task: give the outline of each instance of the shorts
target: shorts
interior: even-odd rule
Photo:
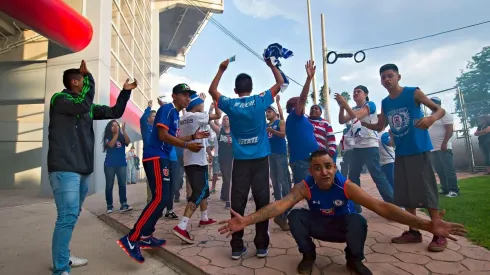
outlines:
[[[218,156],[214,156],[213,159],[212,165],[213,175],[221,174],[220,173],[221,171],[220,170],[219,157]]]
[[[209,190],[208,177],[208,166],[194,165],[190,165],[184,167],[189,183],[191,187],[192,193],[188,199],[189,202],[193,202],[194,204],[199,205],[204,199],[208,198],[210,194]]]
[[[420,154],[405,156],[395,156],[394,181],[394,196],[393,203],[401,207],[412,209],[419,208],[423,208],[438,209],[439,205],[439,198],[436,178],[432,166],[430,158],[430,152],[425,152]]]

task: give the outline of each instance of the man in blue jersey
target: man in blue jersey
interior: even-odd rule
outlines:
[[[440,220],[438,207],[439,207],[437,184],[430,158],[430,152],[433,148],[428,129],[434,122],[442,118],[445,114],[445,110],[430,99],[417,87],[402,87],[398,84],[401,78],[397,65],[387,64],[380,68],[381,83],[388,90],[389,94],[382,102],[382,110],[379,116],[377,124],[361,123],[364,127],[377,131],[384,130],[387,120],[394,138],[395,146],[394,196],[393,203],[402,207],[415,216],[417,208],[427,208],[432,220]],[[423,239],[417,227],[409,227],[409,229],[400,236],[392,239],[392,243],[421,243]],[[442,236],[434,235],[428,247],[429,251],[438,252],[443,251],[447,245],[447,239]],[[421,105],[428,107],[432,112],[431,116],[424,117]]]
[[[289,114],[286,120],[286,139],[287,137],[290,156],[289,160],[293,176],[293,182],[297,183],[304,179],[308,174],[309,161],[308,160],[309,154],[319,149],[319,147],[314,134],[314,127],[305,114],[305,108],[307,99],[310,89],[310,85],[316,71],[316,67],[313,61],[309,61],[305,66],[307,77],[301,93],[299,97],[294,97],[288,100],[286,107],[287,113]]]
[[[118,245],[125,251],[125,253],[139,263],[144,263],[144,258],[141,253],[140,249],[148,249],[157,248],[162,246],[167,242],[164,240],[160,240],[152,236],[155,229],[155,225],[162,213],[163,209],[166,205],[166,200],[171,197],[166,195],[173,190],[171,190],[172,173],[170,155],[174,146],[185,148],[193,152],[199,152],[203,147],[200,143],[190,143],[192,140],[205,138],[209,136],[209,132],[197,131],[189,136],[178,137],[179,121],[179,112],[188,106],[190,101],[190,95],[197,93],[191,90],[187,84],[178,84],[173,89],[172,94],[173,102],[164,105],[160,107],[156,114],[154,124],[147,146],[144,150],[143,155],[143,164],[152,194],[152,198],[143,211],[129,234],[123,237],[117,241]]]
[[[387,219],[412,226],[443,236],[453,239],[450,235],[464,235],[466,231],[463,225],[445,222],[441,219],[429,221],[410,214],[396,206],[376,199],[367,194],[357,185],[352,183],[339,173],[336,165],[326,151],[314,151],[310,156],[310,164],[309,171],[311,175],[306,177],[301,183],[295,185],[288,196],[280,200],[270,204],[254,213],[244,217],[232,210],[233,218],[219,223],[226,224],[218,230],[221,234],[237,232],[252,224],[265,221],[282,213],[304,199],[308,201],[309,209],[293,209],[288,217],[291,233],[298,245],[299,250],[304,256],[298,267],[298,274],[310,274],[316,258],[315,247],[312,238],[328,242],[347,243],[345,250],[347,267],[356,274],[367,275],[373,273],[361,262],[364,258],[364,245],[367,234],[367,224],[365,219],[359,214],[355,212],[354,203],[360,204]]]
[[[269,166],[268,157],[270,153],[270,148],[266,128],[265,111],[274,101],[274,97],[278,94],[284,81],[278,68],[272,64],[270,59],[266,59],[266,63],[272,71],[276,82],[270,89],[260,95],[251,95],[253,86],[252,79],[249,75],[242,73],[237,76],[235,82],[235,92],[240,97],[232,98],[221,95],[217,88],[220,80],[228,65],[230,60],[223,61],[220,65],[218,72],[210,85],[209,92],[214,101],[218,102],[218,108],[228,115],[230,123],[230,129],[232,138],[233,156],[231,195],[231,208],[238,213],[244,214],[251,187],[253,197],[256,205],[256,209],[260,209],[269,203],[270,199],[269,178]],[[258,257],[265,257],[268,252],[269,241],[268,221],[256,224],[256,235],[254,241]],[[233,234],[231,242],[232,258],[238,260],[247,252],[242,239],[244,234],[243,230]]]

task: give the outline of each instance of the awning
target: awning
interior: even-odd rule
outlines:
[[[93,29],[90,22],[67,4],[61,0],[0,0],[0,10],[16,20],[21,22],[29,27],[34,31],[40,34],[54,42],[75,52],[83,50],[91,41],[93,34]]]

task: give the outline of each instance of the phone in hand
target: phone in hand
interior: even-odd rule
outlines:
[[[235,61],[236,59],[236,55],[233,56],[228,59],[230,63]]]

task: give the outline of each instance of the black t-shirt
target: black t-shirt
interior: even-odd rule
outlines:
[[[490,146],[490,133],[487,133],[478,137],[480,147],[481,146]],[[478,131],[486,129],[486,127],[489,127],[490,125],[488,125],[482,124],[484,125],[479,125],[477,129]]]
[[[233,159],[233,155],[232,140],[231,132],[226,133],[222,127],[217,138],[218,140],[218,156],[220,160],[225,161],[230,161]]]

